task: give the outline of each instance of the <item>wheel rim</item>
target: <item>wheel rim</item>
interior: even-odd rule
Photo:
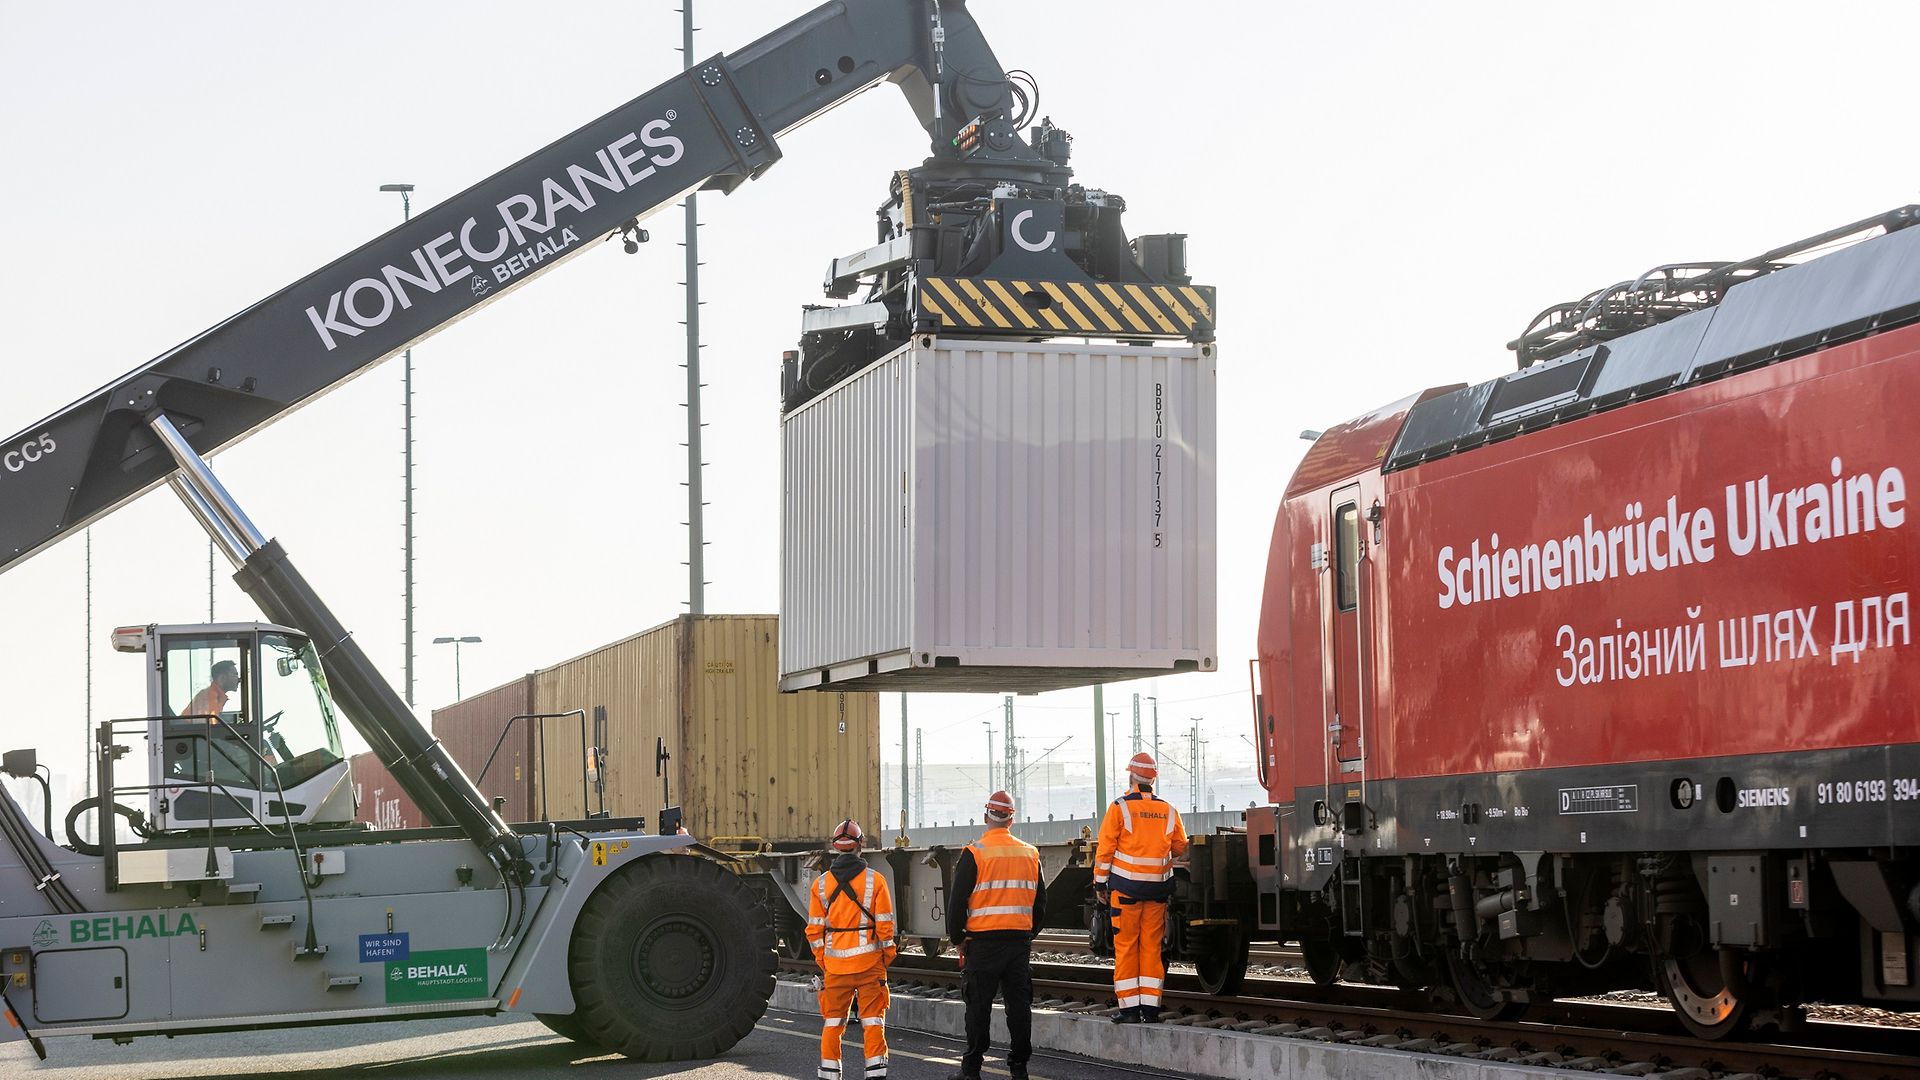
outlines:
[[[642,995],[654,1004],[668,1008],[688,1008],[706,999],[722,981],[717,977],[723,964],[717,936],[704,921],[685,913],[657,917],[640,933],[634,945],[631,964],[635,985]]]
[[[1663,973],[1669,1002],[1689,1028],[1699,1035],[1710,1038],[1723,1036],[1738,1030],[1745,1016],[1746,1002],[1727,982],[1720,969],[1717,952],[1708,948],[1684,959],[1668,958],[1663,959]]]

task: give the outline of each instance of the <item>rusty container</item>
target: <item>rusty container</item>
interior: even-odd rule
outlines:
[[[357,819],[378,829],[403,829],[422,828],[428,825],[424,815],[375,753],[370,751],[351,756],[350,763]]]
[[[870,829],[879,829],[879,704],[872,693],[779,693],[778,618],[771,615],[684,616],[533,675],[534,713],[582,713],[548,720],[532,730],[535,754],[545,765],[535,770],[535,810],[544,784],[547,812],[561,820],[604,808],[614,816],[645,816],[652,826],[666,801],[683,807],[687,829],[702,839],[748,835],[783,845],[818,843],[844,818],[857,818]],[[605,786],[585,780],[586,748],[599,740],[606,746]],[[663,765],[657,762],[656,747],[670,755]]]
[[[432,731],[471,780],[490,799],[505,799],[501,812],[508,822],[517,823],[535,820],[534,731],[531,721],[513,719],[532,712],[533,678],[530,674],[432,711]]]

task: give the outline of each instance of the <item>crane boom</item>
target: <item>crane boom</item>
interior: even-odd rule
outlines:
[[[928,167],[1021,183],[1052,176],[1058,168],[1010,133],[1012,90],[962,0],[837,0],[823,4],[730,56],[710,58],[189,340],[0,445],[0,572],[139,495],[168,480],[238,569],[236,580],[268,618],[311,636],[347,717],[435,824],[456,825],[506,874],[523,881],[527,869],[515,833],[385,679],[291,562],[281,544],[259,533],[205,465],[204,459],[612,234],[702,187],[729,190],[759,175],[779,157],[776,138],[882,80],[900,85],[933,147]],[[985,116],[1002,126],[992,145],[947,137],[947,130]],[[972,116],[955,124],[954,105]]]
[[[201,456],[225,448],[608,236],[703,187],[729,191],[778,160],[777,138],[869,87],[888,80],[900,86],[930,141],[933,168],[945,161],[1011,180],[1034,180],[1049,166],[1018,138],[961,152],[949,136],[976,116],[1008,114],[1005,76],[962,0],[838,0],[818,7],[734,53],[710,58],[234,315],[0,444],[0,572],[166,480],[177,465],[150,431],[149,418],[163,413]]]

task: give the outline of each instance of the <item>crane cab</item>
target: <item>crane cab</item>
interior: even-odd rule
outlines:
[[[352,821],[354,808],[349,771],[340,742],[337,711],[322,667],[309,639],[295,630],[261,622],[123,627],[112,633],[115,650],[144,654],[148,660],[147,731],[149,821],[162,832]]]

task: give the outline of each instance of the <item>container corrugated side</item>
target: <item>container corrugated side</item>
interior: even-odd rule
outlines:
[[[905,349],[889,355],[782,419],[781,674],[844,661],[899,652],[912,637],[913,561],[911,513],[914,411],[911,355]]]
[[[661,804],[661,779],[654,777],[656,737],[669,737],[669,751],[677,754],[680,647],[680,623],[677,619],[533,674],[535,713],[559,713],[584,708],[588,719],[588,739],[595,706],[607,708],[607,760],[604,797],[606,809],[616,817],[645,815],[651,825]],[[576,819],[601,809],[599,792],[581,790],[585,748],[577,719],[566,718],[541,721],[535,733],[534,805],[556,819]]]
[[[786,417],[783,424],[782,688],[1045,690],[1217,666],[1215,351],[1212,345],[1172,347],[1065,343],[1022,344],[920,337]]]
[[[370,751],[351,756],[350,764],[357,820],[368,823],[377,829],[401,829],[422,828],[428,825],[424,815],[375,753]]]
[[[683,807],[687,828],[697,836],[757,836],[776,843],[816,842],[848,815],[871,823],[879,802],[879,704],[874,694],[782,695],[777,680],[778,619],[770,615],[686,616],[534,674],[534,712],[608,709],[606,807],[614,816],[644,816],[653,824],[667,794],[654,772],[655,738],[665,738],[670,761],[671,801]],[[534,769],[548,787],[548,813],[557,818],[581,817],[581,745],[576,721],[547,720],[544,767]],[[592,792],[585,804],[597,812],[600,798]]]
[[[502,814],[509,823],[533,820],[533,734],[528,721],[520,721],[507,730],[511,717],[532,712],[532,676],[524,676],[494,688],[432,711],[432,731],[452,757],[488,798],[505,798]]]
[[[864,693],[784,695],[779,692],[777,665],[778,619],[772,615],[699,617],[688,620],[686,687],[678,761],[681,780],[676,797],[686,811],[688,827],[697,837],[752,836],[786,843],[824,840],[842,819],[853,817],[870,829],[879,829],[879,703],[876,695]]]

